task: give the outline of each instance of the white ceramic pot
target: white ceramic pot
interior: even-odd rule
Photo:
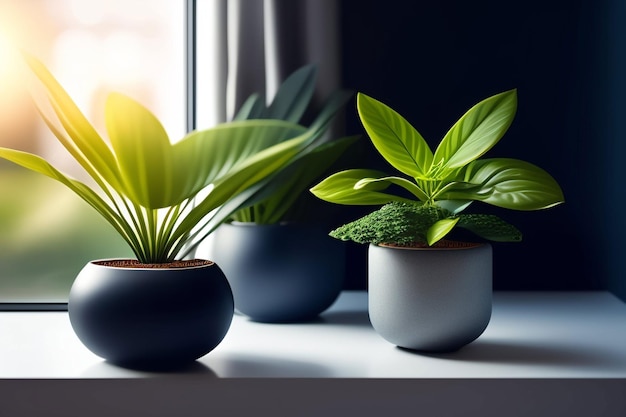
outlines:
[[[486,243],[470,247],[446,249],[442,248],[398,248],[370,245],[368,255],[368,296],[370,320],[376,332],[388,341],[400,347],[427,352],[445,352],[457,350],[479,337],[485,330],[490,320],[492,308],[492,246]]]

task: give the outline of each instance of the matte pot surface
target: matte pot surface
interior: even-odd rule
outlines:
[[[143,368],[166,367],[189,364],[213,350],[224,338],[231,324],[234,312],[232,291],[221,269],[214,263],[192,267],[166,269],[160,268],[132,268],[108,266],[93,260],[83,268],[74,282],[69,295],[68,310],[72,327],[83,344],[96,355],[122,366]]]
[[[492,306],[492,247],[488,243],[467,248],[449,249],[426,248],[422,249],[409,249],[370,245],[368,255],[368,297],[370,320],[375,330],[386,340],[400,347],[421,351],[434,352],[455,351],[470,343],[482,334],[490,321]]]
[[[315,228],[299,224],[283,224],[261,225],[242,223],[222,224],[214,233],[209,256],[223,269],[232,288],[237,312],[247,316],[252,320],[263,322],[290,322],[305,321],[315,318],[333,304],[343,288],[345,272],[345,249],[342,243],[328,236],[326,232]]]

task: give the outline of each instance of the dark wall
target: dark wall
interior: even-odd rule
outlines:
[[[607,266],[608,288],[626,301],[626,246],[624,242],[626,223],[624,210],[626,191],[626,165],[624,159],[626,154],[626,3],[622,0],[607,0],[603,16],[602,35],[605,41],[602,53],[604,60],[601,88],[604,93],[600,102],[596,120],[601,121],[601,157],[597,162],[603,175],[593,189],[599,192],[603,203],[595,211],[602,222],[602,230],[605,236],[605,255],[603,260]]]
[[[607,221],[607,216],[619,217],[621,196],[626,188],[616,177],[625,178],[620,163],[624,145],[610,147],[608,137],[624,129],[619,122],[607,127],[606,102],[613,88],[607,78],[608,30],[606,24],[613,0],[598,1],[586,0],[466,1],[342,0],[343,78],[345,87],[364,92],[388,104],[411,122],[434,148],[452,124],[473,104],[494,94],[513,88],[518,88],[518,114],[508,133],[486,156],[519,158],[536,164],[550,172],[562,186],[567,203],[551,209],[535,212],[484,209],[498,214],[518,227],[524,234],[523,243],[494,243],[494,289],[499,290],[592,290],[610,287],[626,298],[626,286],[618,275],[625,269],[626,260],[618,234],[623,228],[618,219]],[[353,167],[373,167],[393,172],[374,151],[366,137],[360,147],[351,154]],[[350,245],[350,263],[355,268],[348,285],[359,286],[365,283],[364,248]],[[346,120],[348,133],[363,133],[352,102]],[[610,16],[615,27],[610,36],[621,36],[625,30],[618,25],[625,6],[614,6],[623,9]],[[362,208],[352,208],[346,216],[361,215]],[[613,253],[608,249],[614,242],[620,246]],[[625,81],[620,81],[621,90],[626,89]],[[622,93],[619,105],[626,100]]]

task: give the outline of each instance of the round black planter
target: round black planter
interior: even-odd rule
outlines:
[[[209,257],[221,266],[233,290],[236,310],[255,321],[264,322],[294,322],[311,320],[330,307],[337,298],[343,287],[345,271],[345,249],[342,243],[328,236],[326,231],[299,224],[284,224],[262,225],[242,223],[222,224],[214,233]]]
[[[96,355],[122,366],[141,368],[168,368],[186,365],[213,350],[224,338],[231,324],[234,312],[234,302],[231,289],[221,269],[214,263],[199,266],[167,269],[159,268],[148,269],[106,266],[99,261],[92,261],[85,266],[77,277],[71,289],[68,304],[69,317],[74,331],[83,344]]]

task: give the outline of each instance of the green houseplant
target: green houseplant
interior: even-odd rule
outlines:
[[[271,174],[282,167],[318,136],[317,127],[308,129],[293,123],[274,120],[237,121],[190,133],[176,143],[171,143],[162,125],[150,111],[139,103],[119,93],[111,93],[106,101],[105,118],[109,142],[105,141],[89,122],[44,64],[26,53],[25,60],[43,88],[44,98],[34,94],[42,118],[59,141],[88,174],[90,183],[78,181],[64,174],[37,155],[0,147],[0,157],[61,182],[97,211],[119,234],[135,253],[137,259],[99,260],[89,262],[76,278],[70,292],[68,307],[71,323],[77,335],[88,348],[105,359],[128,366],[146,366],[184,363],[194,360],[212,350],[224,337],[231,323],[233,312],[232,292],[221,269],[211,261],[202,259],[186,259],[205,236],[213,231],[228,213],[221,209],[227,204],[234,210],[242,204],[253,204],[256,191]]]
[[[256,203],[235,211],[226,223],[220,226],[212,238],[220,244],[213,245],[210,257],[219,263],[226,273],[233,290],[236,310],[253,320],[267,322],[303,321],[313,318],[330,306],[340,293],[344,282],[345,257],[342,244],[331,239],[310,221],[310,217],[302,216],[297,209],[303,206],[302,197],[308,197],[307,189],[318,180],[359,136],[333,138],[329,123],[353,95],[351,91],[337,90],[326,101],[311,123],[310,128],[323,125],[322,132],[311,144],[296,155],[280,170],[275,172],[259,191],[262,196]],[[303,125],[311,104],[316,85],[317,69],[315,65],[306,65],[293,72],[282,83],[269,104],[263,94],[251,94],[233,119],[240,120],[276,119]]]
[[[541,168],[522,160],[506,158],[482,158],[503,136],[513,121],[517,107],[517,91],[510,90],[485,99],[468,110],[450,129],[433,152],[419,132],[399,114],[388,106],[362,93],[357,96],[358,114],[367,133],[379,154],[405,176],[391,176],[374,170],[354,169],[333,174],[311,189],[313,195],[330,202],[349,205],[383,205],[378,210],[332,231],[334,237],[368,244],[370,317],[376,330],[388,340],[400,346],[420,350],[454,350],[470,342],[480,335],[488,323],[491,312],[491,247],[488,242],[468,243],[452,242],[446,238],[455,227],[465,228],[487,241],[519,241],[521,237],[519,230],[493,214],[467,213],[469,207],[478,202],[506,209],[537,210],[552,207],[564,201],[562,190],[554,178]],[[397,320],[416,323],[427,317],[432,321],[420,329],[398,326]],[[441,308],[442,303],[446,306],[444,314],[438,316],[432,312]],[[402,263],[412,272],[404,270],[398,263]]]

